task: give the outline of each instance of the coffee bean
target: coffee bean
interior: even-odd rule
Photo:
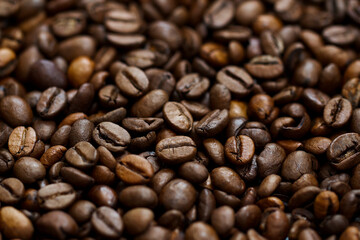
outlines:
[[[244,97],[248,95],[252,90],[253,86],[254,83],[252,78],[246,71],[241,68],[234,66],[228,66],[219,71],[216,77],[217,81],[224,85],[229,89],[231,93],[239,97]]]
[[[150,209],[144,208],[136,208],[130,210],[124,214],[123,218],[124,226],[127,232],[131,235],[137,235],[143,233],[149,227],[151,223],[154,219],[154,214]]]
[[[166,169],[162,169],[156,173],[150,182],[150,185],[155,192],[159,194],[164,186],[173,179],[175,178],[175,173],[172,169],[164,168]]]
[[[188,74],[183,77],[177,82],[176,87],[177,92],[181,95],[188,99],[194,99],[198,98],[204,94],[209,87],[210,85],[209,79],[205,77],[200,76],[199,74],[193,73],[192,74]]]
[[[30,106],[24,99],[17,96],[6,96],[0,100],[0,110],[2,119],[12,127],[22,126],[22,125],[26,126],[31,124],[33,118],[33,114]]]
[[[125,150],[127,146],[130,142],[130,138],[131,138],[128,132],[124,129],[118,125],[110,122],[102,122],[96,126],[93,132],[93,139],[100,145],[105,147],[111,151],[114,152],[120,152]]]
[[[52,22],[52,29],[55,35],[56,35],[60,37],[68,37],[81,33],[84,29],[86,25],[86,18],[84,13],[75,11],[68,11],[70,12],[65,12],[57,14]]]
[[[162,118],[126,118],[122,120],[122,124],[125,129],[139,133],[147,132],[155,130],[158,130],[162,125],[164,121]]]
[[[360,101],[360,93],[359,88],[360,90],[360,85],[359,83],[360,79],[358,78],[355,78],[351,79],[345,83],[342,89],[342,94],[345,98],[351,102],[353,108],[355,108],[359,105]]]
[[[16,178],[7,178],[0,182],[0,202],[7,204],[14,204],[20,201],[20,200],[24,194],[25,190],[23,183],[20,180]]]
[[[141,69],[134,67],[128,67],[119,71],[116,76],[116,83],[120,90],[123,94],[132,97],[138,97],[143,95],[147,90],[149,86],[149,81],[145,74]]]
[[[78,231],[78,225],[70,215],[62,211],[54,210],[56,211],[51,211],[41,216],[36,222],[37,229],[43,234],[48,236],[51,237],[59,239],[66,239],[72,236],[75,236]]]
[[[66,208],[72,204],[75,200],[76,196],[76,194],[72,186],[66,183],[56,183],[54,184],[50,184],[40,189],[38,192],[37,198],[39,203],[40,207],[45,209],[48,210],[57,210]]]
[[[44,154],[41,156],[40,161],[46,168],[52,167],[51,166],[62,159],[67,149],[64,146],[60,145],[55,145],[46,150]]]
[[[317,83],[319,79],[322,70],[321,65],[318,61],[311,59],[306,59],[300,63],[295,70],[294,76],[292,80],[292,84],[299,85],[305,87],[314,87]]]
[[[259,207],[255,205],[251,204],[250,204],[239,209],[236,214],[235,217],[235,223],[238,228],[243,231],[247,231],[248,229],[256,227],[259,225],[261,218],[261,211]]]
[[[83,56],[93,56],[95,52],[96,48],[96,44],[95,40],[91,37],[84,35],[76,36],[68,38],[65,40],[59,43],[59,55],[63,57],[66,61],[71,61],[78,57]]]
[[[113,238],[120,237],[122,233],[123,229],[123,221],[119,214],[114,210],[108,207],[103,206],[99,208],[93,213],[91,218],[91,222],[95,230],[102,236],[108,238]]]
[[[68,163],[69,163],[75,167],[82,169],[86,169],[91,167],[95,165],[97,162],[99,157],[97,151],[89,142],[85,142],[83,141],[78,143],[73,147],[67,150],[65,154],[65,157]]]
[[[30,155],[34,149],[37,138],[36,133],[34,129],[30,127],[26,128],[22,126],[14,129],[9,137],[8,145],[10,153],[17,158]]]
[[[294,151],[288,155],[284,161],[282,166],[281,175],[287,179],[292,180],[297,180],[302,175],[306,173],[311,173],[318,168],[318,163],[316,158],[311,154],[307,153],[303,151]]]
[[[229,56],[223,45],[218,44],[213,42],[207,42],[202,45],[200,50],[200,54],[201,58],[205,60],[206,62],[215,67],[222,67],[227,65],[229,61]]]
[[[271,79],[279,76],[283,73],[284,69],[282,61],[277,57],[275,57],[268,55],[261,55],[263,56],[254,57],[249,63],[245,65],[246,70],[253,76],[259,78]]]
[[[169,72],[161,69],[153,68],[145,71],[145,73],[149,81],[149,88],[150,90],[161,89],[165,91],[168,95],[172,95],[171,94],[174,89],[176,83],[174,78],[172,74]]]
[[[7,48],[0,48],[0,57],[2,58],[2,62],[0,64],[0,77],[4,77],[8,75],[12,72],[13,72],[16,66],[16,55],[11,49]]]
[[[290,224],[289,220],[286,215],[282,210],[276,209],[268,209],[264,212],[263,216],[260,229],[261,229],[264,236],[270,239],[273,239],[278,237],[281,239],[285,239],[290,228]],[[277,226],[276,228],[273,226]]]
[[[125,106],[128,102],[128,101],[129,100],[122,95],[121,96],[120,89],[118,88],[114,85],[107,85],[100,89],[100,91],[98,93],[99,100],[101,105],[107,108],[111,108],[112,109]]]
[[[209,225],[203,222],[199,221],[191,224],[187,229],[185,233],[186,239],[192,240],[199,239],[218,240],[219,238],[215,230]]]
[[[352,108],[351,104],[348,100],[341,97],[335,97],[330,100],[326,105],[324,109],[323,116],[325,123],[335,128],[338,128],[344,126],[350,119],[352,112]]]
[[[209,8],[205,11],[204,16],[204,20],[205,24],[209,26],[211,28],[220,28],[225,26],[231,21],[235,14],[234,10],[234,6],[233,2],[225,0],[218,0],[211,4]]]
[[[196,133],[200,135],[201,136],[207,137],[211,137],[216,135],[220,133],[226,126],[229,120],[228,112],[229,111],[225,109],[221,110],[217,109],[210,112],[203,117],[196,126],[195,129]]]
[[[37,103],[36,108],[37,112],[42,118],[47,119],[51,119],[55,117],[59,114],[65,109],[67,102],[67,98],[64,90],[61,89],[56,87],[52,87],[47,89],[41,94],[41,95]]]
[[[359,134],[355,133],[347,133],[339,136],[332,141],[327,151],[327,157],[331,164],[338,169],[345,170],[357,165],[359,160],[360,160],[359,156],[358,149],[360,138]]]
[[[67,80],[64,73],[52,62],[47,60],[38,60],[38,61],[31,65],[31,67],[29,71],[29,77],[35,85],[37,87],[42,90],[44,90],[51,87],[66,88],[67,84]]]
[[[158,202],[158,198],[156,193],[150,188],[146,186],[142,185],[137,185],[139,186],[133,186],[127,187],[123,190],[121,191],[119,195],[119,202],[125,206],[132,208],[141,207],[153,208],[157,206]]]
[[[33,225],[29,219],[20,211],[11,206],[6,206],[1,208],[0,214],[1,232],[3,233],[4,237],[11,239],[12,238],[28,239],[32,239],[32,236],[34,232],[34,228]]]
[[[314,204],[314,212],[316,217],[320,219],[323,219],[326,215],[330,214],[334,214],[338,211],[339,207],[339,202],[338,198],[336,194],[330,191],[324,191],[320,193],[319,193],[315,199]]]
[[[96,185],[90,189],[88,193],[88,195],[91,201],[95,203],[96,205],[101,206],[105,206],[113,208],[115,207],[117,202],[118,202],[118,198],[116,193],[114,189],[110,188],[109,186],[103,185]]]
[[[164,21],[156,21],[150,24],[148,29],[149,37],[155,39],[159,39],[165,41],[169,46],[172,50],[179,48],[182,42],[182,38],[181,33],[177,26],[172,23]]]
[[[208,171],[204,165],[200,163],[194,162],[186,162],[179,167],[179,175],[183,177],[186,181],[187,180],[192,183],[203,183],[207,179],[209,174]]]
[[[192,206],[195,202],[196,198],[196,191],[194,187],[190,183],[185,180],[179,179],[174,179],[165,185],[160,194],[159,199],[162,205],[167,209],[175,209],[180,211],[184,213],[188,211]]]
[[[341,26],[329,26],[323,30],[322,34],[325,40],[332,44],[339,45],[348,45],[354,42],[356,38],[357,34],[356,30],[355,29],[351,27]]]
[[[135,12],[128,11],[119,9],[115,10],[113,10],[106,12],[105,17],[105,24],[106,28],[112,31],[124,34],[134,33],[138,31],[141,27],[141,19],[137,16]]]
[[[193,158],[194,158],[197,151],[195,142],[190,138],[186,136],[176,136],[172,137],[166,138],[160,141],[156,146],[156,153],[161,160],[167,163],[176,164],[185,162],[189,161]]]
[[[169,125],[174,130],[180,133],[186,133],[192,130],[193,120],[191,113],[181,104],[176,102],[169,102],[164,105],[163,110],[163,115],[165,120]]]
[[[219,167],[214,169],[213,169],[211,173],[210,172],[211,180],[213,186],[229,194],[237,195],[241,195],[245,190],[245,183],[241,178],[235,171],[230,168],[226,167]]]
[[[13,168],[15,162],[13,157],[10,152],[3,148],[1,148],[0,151],[0,174],[3,174],[9,171]]]
[[[129,154],[120,159],[120,160],[116,168],[116,175],[124,182],[128,184],[143,184],[149,182],[154,173],[154,171],[150,163],[144,158],[137,155]]]
[[[159,89],[160,90],[153,90],[148,93],[145,95],[134,104],[131,109],[131,114],[137,117],[150,117],[152,116],[159,111],[168,100],[169,98],[168,94],[163,90]]]
[[[251,161],[252,157],[254,156],[255,150],[255,146],[253,141],[248,136],[244,135],[240,135],[238,136],[233,136],[228,139],[225,144],[225,154],[228,160],[232,163],[238,165],[244,165]]]

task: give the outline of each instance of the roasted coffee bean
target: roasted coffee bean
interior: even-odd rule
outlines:
[[[343,170],[351,168],[358,164],[360,160],[360,156],[358,151],[360,138],[359,134],[355,133],[347,133],[339,136],[333,140],[327,150],[327,157],[331,164],[336,168],[340,170]]]
[[[176,83],[174,78],[172,74],[169,72],[161,69],[153,68],[145,71],[145,73],[149,81],[149,89],[152,90],[157,89],[161,89],[165,91],[169,96],[173,92]]]
[[[149,37],[155,39],[159,39],[165,41],[169,46],[172,50],[179,48],[182,42],[182,36],[180,31],[177,26],[172,23],[164,21],[156,21],[150,24],[148,29]]]
[[[284,69],[283,63],[282,62],[278,57],[274,57],[269,55],[261,55],[263,56],[258,56],[253,58],[250,62],[245,65],[246,70],[253,76],[259,78],[269,79],[278,77],[279,76],[283,73]]]
[[[213,42],[207,42],[209,43],[205,43],[201,46],[200,53],[201,58],[205,60],[209,65],[216,67],[222,67],[227,65],[229,61],[229,56],[224,46]]]
[[[335,214],[338,211],[339,207],[339,202],[338,198],[336,194],[330,191],[323,191],[316,196],[314,203],[314,212],[316,217],[320,219],[322,219],[327,215]]]
[[[228,160],[232,163],[238,165],[244,165],[250,162],[254,155],[255,151],[255,147],[254,143],[251,138],[245,135],[238,135],[237,137],[233,136],[228,139],[225,144],[225,154]]]
[[[255,228],[259,225],[261,218],[261,211],[259,207],[255,205],[250,204],[239,209],[235,216],[235,223],[238,228],[239,226],[239,230],[246,231],[251,228]]]
[[[150,117],[152,116],[159,111],[168,100],[170,96],[163,90],[159,89],[157,90],[153,90],[151,91],[145,95],[134,104],[131,109],[131,114],[137,117]]]
[[[118,72],[116,76],[116,83],[120,90],[123,94],[132,97],[138,97],[143,95],[147,90],[149,86],[149,81],[147,77],[144,72],[140,69],[135,67],[126,67]]]
[[[9,137],[8,143],[8,147],[11,154],[17,158],[25,156],[29,156],[33,151],[34,150],[37,139],[36,133],[34,129],[30,127],[26,128],[22,126],[18,127],[13,130]]]
[[[219,238],[215,230],[209,225],[203,222],[199,221],[191,224],[187,229],[185,233],[185,234],[186,239],[192,240],[199,239],[218,240]]]
[[[182,163],[189,161],[194,158],[197,151],[195,142],[190,138],[186,136],[175,136],[173,137],[166,138],[157,143],[156,148],[156,153],[161,160],[167,163],[174,164]]]
[[[195,202],[197,193],[194,187],[190,183],[185,180],[179,179],[174,179],[165,185],[162,190],[160,194],[159,199],[160,203],[167,209],[175,209],[180,211],[184,213],[188,211],[192,206]]]
[[[214,163],[218,165],[223,165],[225,162],[224,146],[217,140],[213,138],[208,138],[203,141],[203,144],[206,152]]]
[[[344,126],[350,119],[352,112],[352,108],[351,104],[348,100],[341,97],[335,97],[330,100],[326,105],[324,109],[323,117],[325,122],[329,125],[336,128]]]
[[[120,237],[122,233],[124,226],[123,221],[121,217],[118,212],[115,211],[115,210],[105,206],[103,206],[99,208],[92,214],[91,221],[91,222],[96,232],[100,234],[102,236],[106,238],[113,238]]]
[[[139,186],[133,186],[127,187],[120,192],[119,195],[119,199],[120,203],[127,207],[133,208],[140,207],[153,208],[157,206],[158,202],[158,198],[156,193],[150,188],[146,186],[142,185],[137,185]]]
[[[46,150],[44,154],[41,156],[40,161],[46,168],[48,168],[50,167],[57,162],[58,162],[63,158],[66,151],[67,151],[66,147],[65,147],[61,145],[55,145]]]
[[[212,185],[217,188],[229,194],[232,194],[238,196],[242,194],[245,190],[245,183],[237,173],[233,170],[227,167],[220,167],[212,170],[212,172],[210,173]]]
[[[175,131],[181,133],[186,133],[190,131],[191,131],[193,124],[193,120],[192,116],[188,110],[181,104],[176,102],[169,102],[164,105],[163,110],[163,115],[165,120],[170,127]]]
[[[6,96],[0,100],[0,114],[3,120],[12,127],[23,126],[21,125],[26,126],[31,124],[33,117],[33,113],[30,106],[24,99],[17,96]]]
[[[181,165],[178,170],[179,171],[179,175],[190,182],[195,184],[198,183],[203,183],[207,179],[209,174],[208,171],[204,165],[200,163],[194,161],[192,162],[187,162]]]
[[[210,112],[203,117],[196,125],[195,130],[198,135],[206,137],[211,137],[216,135],[220,133],[226,126],[229,120],[228,112],[229,111],[225,109],[221,110],[217,109]]]
[[[114,85],[107,85],[100,89],[100,91],[98,93],[99,101],[100,99],[100,104],[105,107],[111,109],[125,106],[128,102],[128,99],[121,95],[120,90]]]
[[[210,82],[208,78],[200,76],[199,74],[193,73],[192,74],[188,74],[181,78],[176,84],[176,89],[178,93],[188,99],[195,99],[200,97],[206,92],[210,85]]]
[[[66,183],[57,183],[53,184],[50,184],[42,188],[38,191],[37,199],[41,208],[43,208],[47,210],[57,210],[66,208],[72,204],[75,200],[76,198],[76,194],[72,186]]]
[[[30,157],[23,157],[18,160],[15,163],[13,168],[13,172],[16,177],[20,179],[23,183],[28,184],[34,183],[35,182],[44,178],[46,174],[46,170],[44,166],[41,163],[41,162],[34,158]]]
[[[93,139],[100,145],[105,147],[111,151],[114,152],[120,152],[125,150],[127,146],[130,142],[130,138],[131,138],[128,132],[124,129],[118,125],[110,122],[102,122],[96,126],[93,132]]]
[[[279,113],[279,109],[275,106],[274,100],[268,95],[264,94],[257,94],[251,98],[249,103],[248,106],[248,110],[247,110],[249,117],[252,117],[256,119],[265,124],[271,123],[277,117]]]
[[[149,182],[152,177],[154,173],[154,171],[152,165],[144,158],[137,155],[135,155],[129,154],[120,159],[119,163],[117,164],[116,171],[116,175],[124,182],[128,184],[143,184]]]
[[[1,208],[0,215],[1,230],[4,236],[4,237],[9,238],[32,239],[32,237],[34,232],[34,228],[29,218],[28,218],[20,211],[10,206],[6,206]]]
[[[13,168],[15,162],[13,157],[9,151],[3,148],[1,148],[0,151],[0,174],[3,174],[9,171]]]
[[[290,222],[286,215],[282,210],[269,208],[263,214],[262,220],[260,225],[260,229],[262,230],[263,235],[269,239],[273,239],[277,238],[282,239],[286,238],[287,235],[290,228]]]
[[[73,165],[75,167],[82,169],[87,169],[93,166],[97,163],[99,156],[97,151],[89,142],[85,142],[83,141],[78,143],[73,147],[67,150],[65,154],[65,158],[69,164]]]
[[[359,84],[360,79],[358,78],[355,78],[348,80],[344,85],[341,92],[344,97],[351,102],[351,103],[354,109],[355,108],[359,105],[360,101],[360,82]]]
[[[57,14],[54,18],[51,26],[54,33],[56,35],[60,37],[69,37],[78,34],[83,31],[86,25],[86,17],[84,13],[82,12],[72,11],[68,11],[70,12],[65,12]]]
[[[118,198],[116,193],[114,189],[110,188],[109,186],[103,185],[95,185],[89,190],[88,195],[91,201],[95,203],[96,205],[101,206],[105,206],[109,207],[114,208],[117,202],[118,202]]]
[[[296,180],[304,174],[308,173],[312,174],[315,169],[316,171],[318,167],[318,163],[317,160],[313,155],[303,151],[294,151],[287,156],[283,163],[281,171],[282,176],[289,180]]]
[[[132,235],[137,235],[142,233],[149,228],[149,227],[151,223],[154,219],[154,214],[150,209],[144,208],[134,208],[136,209],[132,209],[125,213],[123,217],[124,227],[129,234]]]
[[[323,30],[322,35],[326,41],[330,43],[330,44],[341,45],[348,45],[354,42],[356,38],[357,34],[356,30],[355,29],[351,27],[341,26],[329,26]]]
[[[78,231],[78,226],[77,224],[71,216],[65,212],[56,210],[55,211],[51,211],[43,215],[36,221],[36,225],[40,232],[45,235],[59,239],[64,239],[68,238],[72,236],[75,236]]]
[[[38,60],[38,61],[31,65],[31,67],[29,70],[29,77],[35,85],[37,87],[42,90],[44,90],[51,87],[66,88],[67,84],[67,80],[65,75],[53,62],[46,60]]]
[[[38,114],[43,118],[47,119],[51,119],[55,117],[59,114],[65,109],[67,102],[67,98],[64,90],[61,89],[56,87],[51,87],[44,91],[41,95],[37,103],[36,108]]]
[[[230,91],[230,92],[236,96],[240,97],[244,97],[251,93],[253,86],[254,83],[252,78],[244,69],[234,66],[229,66],[222,69],[222,70],[218,72],[216,77],[217,81],[227,87]]]
[[[19,179],[15,178],[7,178],[0,182],[0,202],[4,203],[5,204],[12,204],[10,205],[17,203],[22,197],[24,195],[25,189],[23,184]]]
[[[138,31],[141,27],[141,21],[135,12],[130,11],[126,11],[125,9],[116,9],[106,12],[105,17],[105,25],[108,30],[124,34],[134,33]]]
[[[0,77],[4,77],[8,75],[15,69],[16,65],[16,55],[11,49],[7,48],[0,48],[0,57],[2,58],[2,62],[0,64]]]
[[[79,142],[84,141],[91,141],[92,137],[92,133],[94,128],[94,124],[90,121],[86,119],[81,119],[79,120],[78,120],[72,125],[71,130],[69,134],[69,145],[72,146],[73,146]]]
[[[93,56],[95,52],[96,46],[96,41],[92,37],[84,35],[76,36],[69,38],[66,39],[59,43],[59,52],[58,50],[59,55],[66,59],[68,61],[70,61],[78,57],[83,56]]]
[[[216,209],[212,212],[211,221],[212,225],[216,231],[220,235],[226,235],[234,225],[235,221],[235,215],[234,211],[231,207],[227,206],[223,206]]]
[[[215,29],[224,27],[225,26],[231,21],[235,14],[233,2],[225,0],[218,0],[211,4],[209,8],[205,11],[204,16],[204,20],[205,24],[211,28],[215,28]]]
[[[201,118],[211,111],[210,110],[206,105],[194,101],[182,100],[180,103],[189,111],[193,118],[197,119]],[[230,95],[230,92],[229,93]]]

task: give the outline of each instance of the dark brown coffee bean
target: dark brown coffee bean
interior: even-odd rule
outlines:
[[[333,26],[330,26],[324,29],[322,33],[322,35],[326,41],[330,43],[330,44],[341,45],[348,45],[354,42],[358,33],[356,32],[355,28],[337,25]]]
[[[94,124],[90,121],[86,119],[80,119],[73,123],[69,136],[69,145],[72,146],[73,146],[79,142],[84,141],[91,141],[92,137],[92,133],[94,128]]]
[[[59,37],[68,37],[81,33],[84,29],[86,25],[86,17],[84,13],[83,12],[73,11],[68,11],[70,12],[65,12],[57,14],[54,18],[51,26],[54,33],[56,35]]]
[[[171,95],[175,87],[176,82],[173,76],[170,72],[161,69],[153,68],[145,71],[145,73],[149,80],[149,89],[152,90],[157,89],[161,89],[167,92],[168,95]]]
[[[159,199],[162,205],[167,209],[175,209],[180,211],[184,213],[188,211],[192,206],[195,202],[197,193],[194,187],[190,183],[185,180],[179,179],[174,179],[165,185],[160,194]]]
[[[276,56],[278,56],[282,54],[284,50],[284,45],[283,41],[279,35],[277,34],[275,34],[270,31],[264,31],[263,33],[262,31],[260,38],[261,44],[265,53],[269,55]]]
[[[151,91],[145,95],[134,104],[131,109],[131,114],[137,117],[150,117],[152,116],[159,111],[168,100],[170,96],[163,90],[159,89],[157,90],[153,90]]]
[[[350,119],[352,112],[352,107],[350,101],[344,98],[340,97],[335,97],[330,100],[326,105],[324,109],[323,116],[325,123],[335,128],[338,128],[344,126]]]
[[[145,74],[141,69],[134,67],[128,67],[119,71],[117,75],[116,76],[116,83],[122,93],[128,96],[133,97],[138,97],[143,95],[147,90],[149,85],[149,81]]]
[[[12,169],[14,165],[14,161],[15,162],[13,157],[9,151],[3,148],[1,148],[0,151],[0,174],[4,174]]]
[[[51,87],[66,88],[67,84],[67,80],[65,75],[53,62],[46,60],[40,60],[32,64],[32,65],[29,71],[29,77],[35,85],[37,87],[42,90],[44,90]]]
[[[188,74],[183,77],[177,82],[176,87],[177,92],[182,96],[183,96],[188,99],[196,99],[200,97],[206,92],[210,85],[210,82],[208,78],[200,76],[199,74],[193,73],[192,74]]]
[[[279,76],[283,73],[284,69],[283,63],[282,62],[278,57],[274,57],[269,55],[261,55],[263,56],[254,57],[249,63],[245,65],[246,70],[253,76],[255,77],[269,79],[274,78]]]
[[[227,206],[221,206],[213,211],[212,213],[211,220],[212,225],[218,234],[223,236],[229,233],[231,228],[234,226],[235,222],[235,215],[234,211],[231,207]]]
[[[69,214],[73,217],[76,222],[83,223],[89,221],[93,212],[96,210],[96,206],[92,203],[90,201],[84,200],[79,200],[73,204],[69,211]]]
[[[0,100],[0,114],[3,120],[12,127],[15,127],[23,125],[26,126],[31,124],[33,118],[33,114],[30,106],[24,99],[17,96],[6,96]]]
[[[115,211],[115,210],[105,206],[103,206],[99,208],[92,214],[91,221],[92,225],[97,233],[106,238],[115,238],[120,237],[123,231],[124,226],[123,221],[121,217],[118,212]]]
[[[125,10],[125,9],[116,9],[109,11],[106,12],[105,17],[105,25],[108,30],[124,34],[134,33],[139,31],[141,27],[142,22],[135,12]]]
[[[76,194],[72,186],[66,183],[56,183],[54,184],[50,184],[40,189],[38,192],[37,198],[39,203],[40,207],[45,209],[48,210],[57,210],[66,208],[72,204],[75,200],[76,196]]]
[[[232,195],[238,196],[242,194],[245,190],[245,183],[237,173],[233,170],[227,167],[220,167],[212,170],[212,172],[210,173],[212,185],[217,188],[229,194],[234,194]]]
[[[1,230],[3,234],[3,236],[10,239],[17,238],[28,240],[31,239],[34,232],[34,228],[29,218],[27,218],[25,214],[15,208],[11,206],[5,206],[1,208],[0,215]]]
[[[321,64],[317,61],[313,59],[306,59],[303,61],[296,67],[292,81],[293,85],[299,85],[305,87],[314,87],[317,83],[319,79],[322,69]]]
[[[226,109],[221,110],[217,109],[210,112],[203,117],[196,126],[195,129],[196,133],[200,135],[201,136],[207,137],[211,137],[216,135],[220,133],[226,126],[229,120],[228,110]]]
[[[215,240],[219,240],[219,238],[214,228],[207,224],[201,221],[199,221],[191,224],[186,230],[185,235],[186,239],[191,240],[202,239]]]
[[[119,47],[122,48],[135,48],[141,46],[145,41],[146,40],[144,36],[142,35],[136,34],[128,35],[124,35],[120,34],[108,33],[106,36],[107,40],[114,45]]]
[[[29,156],[33,151],[34,150],[37,139],[36,133],[34,129],[30,127],[26,128],[22,126],[21,126],[14,129],[9,137],[8,146],[10,153],[17,158],[25,156]]]
[[[193,120],[192,116],[188,110],[181,104],[176,102],[168,102],[164,105],[163,110],[163,115],[165,120],[174,131],[181,133],[186,133],[190,131],[191,131],[193,124]]]
[[[172,50],[179,48],[182,42],[182,36],[180,31],[177,26],[172,23],[164,21],[155,21],[150,24],[148,29],[149,37],[153,39],[159,39],[165,41],[169,46]]]
[[[97,163],[99,157],[97,151],[89,142],[85,142],[83,141],[78,143],[73,147],[67,150],[65,154],[65,157],[68,163],[72,165],[77,168],[83,169],[87,169],[93,166]]]
[[[360,101],[360,79],[358,78],[355,78],[348,80],[344,85],[341,92],[344,97],[351,102],[351,103],[354,109],[355,108],[359,105]]]
[[[327,151],[327,157],[333,166],[340,170],[343,170],[351,168],[359,163],[360,159],[358,151],[360,138],[359,134],[355,133],[347,133],[339,136],[332,141]]]
[[[52,119],[62,112],[65,108],[67,103],[67,98],[64,90],[61,89],[56,87],[51,87],[44,91],[41,95],[37,103],[36,108],[37,112],[42,118],[47,119]]]
[[[119,195],[119,199],[120,203],[127,207],[133,208],[140,207],[153,208],[157,206],[158,202],[158,198],[156,193],[150,188],[146,186],[142,185],[137,185],[139,186],[133,186],[127,187],[120,192]]]
[[[312,110],[316,112],[321,112],[324,108],[330,99],[330,97],[322,92],[316,89],[310,88],[306,88],[303,92],[303,96],[302,96],[304,103],[307,107],[307,108]]]
[[[71,130],[71,126],[67,125],[66,125],[59,127],[57,131],[55,132],[51,138],[51,145],[60,145],[67,146],[69,135]]]
[[[253,141],[248,136],[242,135],[238,135],[240,136],[233,136],[228,139],[225,144],[225,154],[229,161],[234,164],[239,165],[244,165],[250,162],[255,152],[255,146]]]
[[[208,171],[204,165],[200,163],[194,161],[192,162],[187,162],[183,164],[179,167],[179,175],[190,182],[195,184],[198,183],[203,183],[207,179],[209,174]]]
[[[284,161],[283,165],[282,166],[281,175],[287,179],[292,180],[296,180],[304,174],[308,173],[312,174],[315,169],[316,171],[318,167],[318,163],[316,158],[311,154],[307,153],[303,151],[296,151],[289,154]]]
[[[235,216],[236,224],[236,225],[240,230],[245,231],[246,231],[251,228],[255,228],[259,225],[261,218],[261,211],[259,207],[251,204],[243,207],[238,210]]]
[[[276,209],[277,208],[273,209],[270,208],[263,213],[262,220],[260,225],[260,229],[262,230],[263,235],[269,239],[273,239],[277,238],[281,239],[285,239],[287,235],[290,228],[290,222],[286,215],[282,210]]]
[[[82,56],[93,56],[95,52],[96,48],[96,42],[94,38],[84,35],[82,36],[75,36],[67,39],[59,43],[59,55],[63,57],[66,61],[71,61],[76,58]]]
[[[236,96],[240,97],[244,97],[248,95],[252,90],[253,86],[254,83],[252,78],[246,71],[241,68],[234,66],[229,66],[222,69],[222,70],[218,72],[216,77],[217,81],[226,86],[230,91],[230,92]]]
[[[91,201],[95,203],[96,205],[101,206],[105,206],[113,208],[115,207],[118,201],[117,192],[116,194],[115,190],[108,186],[104,185],[95,185],[89,190],[88,195]]]
[[[43,234],[47,236],[52,237],[59,239],[66,239],[72,236],[75,236],[78,231],[78,225],[70,215],[62,211],[60,211],[54,210],[56,211],[51,211],[41,216],[36,222],[37,229]]]
[[[93,139],[100,145],[105,147],[111,151],[114,152],[120,152],[125,150],[127,146],[130,142],[130,138],[131,138],[128,132],[124,129],[118,125],[110,122],[102,122],[96,126],[93,132]]]
[[[87,188],[93,185],[94,183],[94,179],[85,173],[81,171],[76,168],[70,167],[66,167],[62,166],[60,170],[60,175],[63,180],[64,181],[70,184],[74,187],[77,188]]]
[[[197,151],[195,142],[190,138],[186,136],[175,136],[173,137],[165,138],[159,142],[156,146],[156,153],[161,160],[167,163],[174,164],[183,163],[189,161],[194,158]]]
[[[61,145],[55,145],[46,150],[44,154],[41,156],[40,161],[43,165],[47,168],[51,167],[52,165],[59,161],[63,158],[66,151],[67,150],[66,147],[65,147]]]
[[[124,226],[127,232],[131,235],[138,235],[142,233],[148,229],[151,223],[154,219],[154,214],[150,209],[144,208],[136,208],[130,210],[124,214],[123,218]]]
[[[16,55],[11,49],[7,48],[0,48],[0,56],[2,60],[2,61],[0,64],[0,77],[5,77],[11,73],[12,72],[13,72],[16,66]]]
[[[121,95],[119,88],[118,89],[115,85],[111,85],[109,84],[100,89],[100,91],[98,93],[99,100],[101,105],[107,108],[113,109],[116,108],[125,106],[128,102],[128,99]]]
[[[225,0],[218,0],[211,4],[204,14],[204,20],[205,24],[211,28],[215,28],[215,29],[224,27],[225,26],[231,21],[235,14],[233,2]]]
[[[144,158],[137,155],[130,154],[121,158],[116,168],[116,175],[124,182],[128,184],[144,184],[150,181],[150,180],[154,174],[154,171],[151,164]]]
[[[0,202],[4,203],[5,204],[12,204],[10,205],[17,203],[23,197],[25,190],[23,183],[18,179],[16,178],[7,178],[0,182]]]
[[[269,95],[263,94],[257,94],[252,97],[248,105],[248,110],[247,110],[249,117],[252,117],[261,122],[265,124],[271,123],[277,117],[279,113],[279,109],[275,106],[274,101]]]

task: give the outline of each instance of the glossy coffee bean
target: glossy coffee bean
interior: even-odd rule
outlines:
[[[179,103],[175,102],[169,102],[164,105],[163,110],[163,115],[165,120],[170,126],[174,131],[181,133],[186,133],[190,131],[191,131],[193,124],[193,120],[192,116],[185,106]]]
[[[237,195],[241,195],[245,190],[245,183],[237,173],[233,170],[227,167],[218,167],[220,168],[215,168],[210,174],[212,182],[213,185],[219,189],[230,194]]]
[[[225,144],[225,154],[228,160],[232,163],[238,165],[244,165],[250,162],[255,152],[255,146],[253,141],[248,136],[244,135],[238,135],[237,137],[233,136],[228,139]]]
[[[118,212],[117,213],[114,209],[104,206],[99,208],[93,213],[91,218],[91,222],[96,232],[100,234],[102,236],[106,238],[113,238],[120,237],[124,228],[123,221]]]
[[[22,126],[18,127],[13,130],[9,137],[8,143],[8,147],[11,154],[17,158],[25,156],[29,156],[33,151],[37,140],[36,133],[34,129],[30,127],[26,128]]]
[[[229,120],[228,110],[225,109],[221,110],[217,109],[210,112],[203,117],[196,125],[195,129],[196,133],[200,135],[201,136],[208,137],[212,137],[220,133],[226,126]]]
[[[352,108],[351,104],[348,100],[341,97],[335,97],[337,98],[332,98],[326,105],[324,109],[323,116],[325,122],[329,125],[335,128],[341,127],[345,125],[350,119],[352,112]]]
[[[65,152],[65,157],[68,163],[72,165],[77,168],[84,169],[90,168],[91,167],[95,165],[99,158],[97,150],[88,142],[82,142],[77,143],[74,147],[73,147],[67,150],[66,154]]]
[[[147,90],[149,86],[149,81],[147,77],[144,72],[140,69],[135,67],[128,67],[119,71],[116,76],[116,83],[122,93],[127,96],[132,97],[138,97],[143,95]]]
[[[10,206],[6,206],[1,208],[0,213],[0,218],[1,228],[0,228],[5,238],[10,238],[31,239],[33,235],[34,231],[34,229],[33,225],[29,219],[20,211]]]
[[[154,173],[154,171],[152,165],[144,158],[137,155],[129,154],[120,159],[120,160],[116,168],[116,175],[124,182],[128,184],[144,184],[150,181]]]
[[[23,126],[21,125],[26,126],[31,124],[33,117],[33,113],[30,106],[24,99],[17,96],[6,96],[0,100],[0,110],[2,119],[8,124],[12,127]]]
[[[41,163],[41,162],[34,158],[30,157],[22,157],[16,161],[14,166],[13,168],[13,172],[16,177],[21,181],[26,184],[30,184],[35,182],[44,178],[46,174],[46,170],[44,166]]]
[[[118,125],[110,122],[103,122],[99,124],[98,124],[93,131],[93,139],[100,145],[105,147],[111,151],[114,152],[120,152],[125,150],[127,146],[130,142],[130,136],[128,132],[124,129]]]
[[[65,109],[67,102],[67,98],[64,90],[61,89],[56,87],[51,87],[47,89],[46,89],[41,95],[37,103],[36,108],[37,112],[42,118],[47,119],[51,119],[55,117],[59,114]]]
[[[56,184],[51,184],[46,186],[42,188],[38,191],[37,199],[41,208],[43,208],[47,210],[57,210],[66,208],[72,204],[75,200],[76,196],[76,194],[72,186],[66,183],[54,183]]]
[[[157,143],[156,148],[156,152],[159,158],[163,161],[167,163],[174,164],[181,163],[189,161],[193,158],[194,158],[197,151],[195,142],[190,138],[186,136],[176,136],[172,137],[166,138]]]

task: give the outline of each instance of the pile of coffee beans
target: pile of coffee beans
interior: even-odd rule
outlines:
[[[360,0],[0,0],[0,239],[46,240],[51,239],[96,240],[100,239],[135,240],[321,240],[360,240]]]

